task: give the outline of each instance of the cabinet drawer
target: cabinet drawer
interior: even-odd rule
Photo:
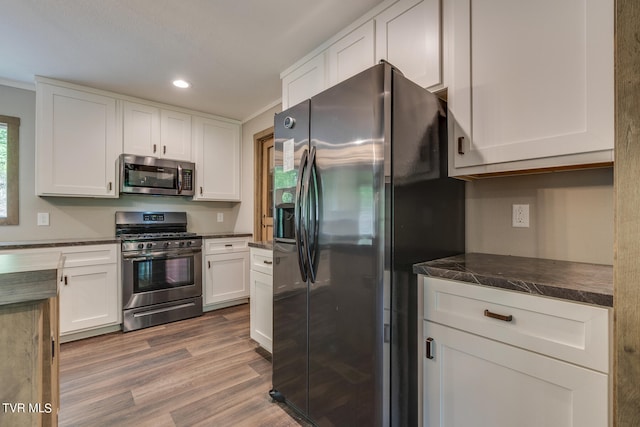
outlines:
[[[272,251],[257,249],[251,249],[251,270],[257,271],[265,274],[272,275],[273,267],[273,256]]]
[[[117,263],[117,245],[113,245],[99,245],[81,246],[65,247],[61,248],[62,253],[65,257],[64,268],[94,265]]]
[[[424,284],[424,319],[493,339],[607,373],[609,369],[609,309],[560,300],[436,278],[421,276]],[[501,318],[489,317],[493,314],[505,317]],[[505,316],[511,316],[510,320]]]
[[[209,239],[205,240],[205,253],[210,254],[232,252],[240,251],[248,249],[248,240],[243,238],[238,238],[234,239]]]

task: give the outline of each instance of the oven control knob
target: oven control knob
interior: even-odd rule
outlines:
[[[142,249],[144,248],[144,244],[142,243],[140,243],[137,245],[138,249]]]
[[[183,247],[185,243],[182,241],[180,243],[179,241],[179,246],[182,247]]]
[[[187,246],[191,246],[192,245],[192,241],[188,241],[187,244]]]
[[[147,243],[146,246],[148,249],[152,248],[153,246],[153,244],[151,243]]]
[[[169,247],[170,243],[171,242],[164,242],[164,245],[162,245],[166,248]]]

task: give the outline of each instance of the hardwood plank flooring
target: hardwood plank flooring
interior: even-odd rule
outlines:
[[[63,344],[60,351],[60,401],[59,426],[197,426],[310,426],[285,405],[272,401],[268,394],[271,384],[271,370],[270,355],[249,338],[249,306],[246,304],[206,313],[200,317],[123,334],[120,332]]]

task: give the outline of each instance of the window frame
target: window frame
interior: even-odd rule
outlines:
[[[19,138],[20,118],[10,116],[0,115],[0,122],[7,125],[7,217],[0,217],[0,225],[19,225]]]

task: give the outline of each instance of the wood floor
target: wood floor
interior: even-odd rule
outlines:
[[[271,384],[271,365],[268,354],[249,338],[249,305],[238,306],[206,313],[201,317],[128,333],[115,333],[61,345],[60,366],[60,426],[299,426],[309,425],[298,418],[284,405],[272,401],[268,395]]]

